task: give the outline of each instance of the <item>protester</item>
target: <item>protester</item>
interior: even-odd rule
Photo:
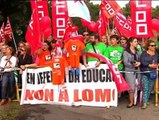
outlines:
[[[18,57],[18,67],[22,67],[22,69],[24,65],[28,64],[32,64],[33,63],[33,59],[31,55],[29,54],[27,53],[29,53],[28,50],[27,46],[25,46],[21,48],[20,51],[20,55]],[[22,77],[21,76],[22,72],[20,69],[20,74],[18,80],[19,86],[23,85],[22,84]]]
[[[90,36],[90,43],[87,44],[85,50],[87,52],[91,52],[102,55],[106,55],[105,54],[107,48],[105,44],[99,41],[100,39],[99,40],[99,35],[97,34],[93,34],[91,35]],[[91,61],[96,62],[95,65],[97,68],[101,63],[103,61],[100,61],[97,59],[89,57],[88,56],[86,60],[86,56],[83,56],[84,64],[87,68],[88,66],[88,64],[86,63],[93,62]]]
[[[8,45],[4,43],[1,45],[0,51],[1,49],[1,55],[0,60],[6,53],[6,52]]]
[[[26,42],[20,41],[18,44],[18,51],[16,51],[17,55],[18,56],[19,56],[21,51],[19,50],[23,47],[26,46],[25,43]]]
[[[106,36],[104,34],[102,37],[101,35],[100,41],[103,43],[107,46],[108,46],[108,40]]]
[[[123,63],[123,55],[124,49],[118,44],[119,38],[117,35],[111,35],[110,38],[111,45],[109,46],[108,47],[106,53],[106,57],[110,59],[113,63],[117,65],[119,70],[123,70],[124,67],[122,61]]]
[[[46,41],[51,42],[53,38],[51,34],[47,39]]]
[[[88,42],[89,44],[89,33],[86,31],[83,32],[84,40],[85,46]]]
[[[143,90],[143,104],[142,109],[146,109],[147,107],[148,102],[149,104],[149,99],[151,91],[155,82],[157,74],[155,74],[156,72],[156,70],[158,66],[158,60],[159,58],[157,52],[155,51],[156,45],[154,41],[150,40],[149,40],[146,45],[145,48],[146,52],[145,50],[141,55],[141,71],[151,71],[150,73],[146,73],[142,74],[142,77],[143,87],[144,85]]]
[[[35,63],[31,64],[26,64],[20,67],[23,69],[30,67],[34,67],[39,66],[44,67],[48,66],[52,67],[51,64],[51,57],[52,57],[50,49],[50,43],[48,41],[44,41],[42,44],[42,48],[38,49],[35,53],[36,57]]]
[[[122,48],[123,46],[124,51],[127,47],[127,44],[128,38],[122,35],[121,37],[120,35],[120,41],[119,42],[121,46]]]
[[[17,59],[14,55],[14,51],[12,47],[7,47],[6,54],[6,55],[2,57],[0,64],[0,67],[4,68],[3,73],[4,71],[2,78],[2,99],[0,103],[0,105],[4,105],[5,104],[6,94],[8,90],[8,103],[11,103],[12,101],[13,96],[14,97],[15,81],[14,73],[13,70],[14,72],[14,67],[15,67],[17,63]]]
[[[54,56],[55,54],[55,46],[56,48],[55,44],[57,43],[57,40],[54,39],[50,41],[50,47],[51,55]]]
[[[127,108],[129,108],[133,107],[134,101],[134,97],[135,87],[137,87],[137,83],[139,83],[140,77],[140,75],[136,73],[134,75],[134,71],[139,72],[140,70],[139,65],[140,67],[140,63],[141,64],[139,60],[140,60],[140,56],[136,48],[138,44],[138,42],[137,38],[133,37],[130,37],[128,41],[127,47],[125,51],[124,50],[123,59],[124,67],[126,72],[132,72],[130,73],[125,73],[125,78],[131,87],[132,88],[128,91],[129,93],[129,105],[128,103]],[[136,81],[137,80],[139,81]]]

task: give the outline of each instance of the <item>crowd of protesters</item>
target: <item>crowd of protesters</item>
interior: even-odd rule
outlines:
[[[99,37],[97,33],[90,34],[86,31],[82,33],[84,38],[83,43],[76,42],[77,46],[73,46],[71,49],[73,50],[71,54],[70,47],[64,43],[62,39],[56,40],[50,37],[42,43],[42,47],[37,50],[34,54],[31,54],[31,48],[27,43],[23,42],[18,42],[18,50],[14,52],[13,48],[4,43],[0,43],[0,60],[1,76],[0,89],[1,93],[0,96],[1,100],[0,105],[4,105],[6,102],[11,103],[13,98],[15,94],[15,83],[14,70],[16,67],[19,68],[19,77],[18,82],[20,86],[22,84],[21,75],[24,69],[29,67],[44,66],[48,66],[52,67],[53,58],[65,55],[67,59],[67,57],[73,55],[77,57],[75,62],[79,61],[86,67],[88,67],[90,62],[94,61],[97,68],[100,64],[104,64],[100,60],[83,55],[83,52],[91,52],[102,55],[110,59],[118,68],[121,72],[126,81],[130,84],[131,88],[128,92],[129,94],[129,102],[126,108],[130,108],[134,106],[134,97],[135,87],[139,85],[139,91],[140,89],[139,83],[142,83],[143,87],[143,103],[142,108],[145,109],[149,103],[150,94],[153,88],[155,82],[156,76],[152,76],[150,73],[154,75],[158,66],[159,59],[156,45],[158,45],[158,43],[152,40],[147,40],[144,42],[140,39],[133,37],[128,38],[124,36],[111,35],[109,38],[106,36]],[[74,65],[70,58],[67,62],[76,68],[78,68],[78,64]],[[79,47],[78,52],[73,52],[78,47]],[[144,71],[153,71],[145,74]],[[72,42],[69,44],[76,44]]]

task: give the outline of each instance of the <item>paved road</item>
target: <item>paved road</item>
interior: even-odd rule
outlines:
[[[21,120],[159,120],[159,107],[154,107],[154,100],[153,96],[152,96],[149,107],[146,110],[142,110],[139,106],[135,106],[132,108],[126,108],[127,101],[126,98],[123,98],[119,100],[119,105],[116,109],[116,107],[111,107],[110,109],[97,107],[88,107],[84,106],[76,107],[65,106],[57,105],[25,105],[25,112],[22,113],[20,118],[18,119]]]

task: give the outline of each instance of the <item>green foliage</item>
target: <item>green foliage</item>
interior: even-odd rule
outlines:
[[[152,11],[152,16],[153,18],[157,18],[158,15],[159,17],[159,6],[156,6],[156,8],[153,8]]]
[[[31,16],[31,12],[29,0],[18,1],[17,3],[17,0],[12,0],[12,2],[9,1],[11,0],[1,0],[0,3],[0,26],[4,21],[6,25],[7,16],[8,18],[9,16],[11,24],[15,38],[16,42],[23,40],[24,42],[24,38],[27,27],[28,24]]]
[[[98,20],[99,12],[99,5],[97,4],[94,5],[93,3],[87,3],[87,6],[90,12],[90,14],[92,17],[92,21],[96,21],[95,22]]]
[[[130,16],[130,10],[131,12],[130,6],[130,2],[126,4],[125,7],[122,8],[123,13],[126,17]]]

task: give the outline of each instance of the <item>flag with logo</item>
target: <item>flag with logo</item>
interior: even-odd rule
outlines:
[[[5,27],[4,32],[5,39],[8,43],[9,42],[12,40],[13,31],[12,30],[11,24],[8,16],[7,19],[7,23]]]
[[[140,0],[136,1],[132,0],[130,2],[131,12],[132,26],[132,30],[135,30],[133,31],[132,32],[132,36],[143,38],[144,37],[153,37],[152,28],[151,22],[152,16],[151,0]]]
[[[0,42],[3,42],[4,40],[4,23],[3,21],[0,31]]]
[[[121,35],[128,36],[126,37],[131,37],[132,33],[132,25],[129,19],[128,19],[121,13],[117,13],[117,14],[114,18],[114,24],[116,28],[120,31]]]
[[[115,0],[110,0],[112,1],[108,0],[103,0],[101,4],[100,5],[100,9],[104,17],[107,17],[105,18],[109,19],[113,17],[121,10],[121,8]]]

